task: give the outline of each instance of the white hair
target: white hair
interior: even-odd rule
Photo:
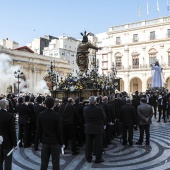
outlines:
[[[90,96],[89,99],[89,104],[95,104],[96,102],[96,97],[94,96]]]
[[[9,104],[8,100],[5,99],[1,99],[0,102],[0,109],[6,109]]]

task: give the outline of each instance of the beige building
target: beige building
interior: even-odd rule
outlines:
[[[14,72],[18,70],[19,68],[24,74],[24,78],[20,80],[20,91],[24,91],[38,93],[43,93],[43,89],[48,89],[45,82],[45,84],[43,84],[42,80],[48,80],[48,76],[47,69],[49,69],[50,64],[50,60],[54,61],[55,59],[55,69],[54,69],[59,75],[64,77],[66,74],[70,72],[70,67],[68,61],[62,59],[58,59],[50,56],[45,56],[32,53],[32,51],[28,47],[18,48],[18,50],[11,50],[0,46],[0,71],[1,77],[0,90],[0,94],[6,94],[7,92],[7,87],[12,86],[12,92],[16,91],[18,80],[17,82],[17,78],[14,77]]]
[[[10,40],[7,38],[5,39],[0,39],[0,45],[6,48],[10,49],[14,49],[19,47],[19,44],[16,42],[12,40]]]
[[[170,16],[161,18],[133,23],[118,26],[110,27],[107,32],[95,35],[97,38],[97,46],[103,47],[103,50],[98,51],[97,56],[99,63],[99,69],[100,73],[107,74],[111,72],[113,62],[117,69],[117,76],[121,78],[121,91],[125,91],[129,93],[133,93],[137,90],[143,92],[147,90],[151,85],[151,70],[150,65],[158,60],[163,70],[162,76],[164,84],[170,91]]]
[[[57,38],[59,39],[52,39],[49,44],[49,46],[44,48],[43,53],[43,55],[48,56],[52,56],[56,58],[60,58],[68,61],[70,65],[71,72],[72,72],[74,76],[78,74],[76,72],[78,69],[78,67],[76,63],[76,58],[77,48],[80,42],[80,41],[72,37],[65,36],[61,36]]]

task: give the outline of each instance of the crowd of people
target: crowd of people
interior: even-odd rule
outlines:
[[[115,138],[120,137],[122,140],[122,144],[131,146],[134,144],[133,137],[133,132],[139,128],[140,132],[139,140],[135,143],[142,146],[144,139],[144,131],[146,135],[145,145],[150,145],[150,125],[152,121],[152,115],[156,118],[158,117],[158,123],[163,119],[166,124],[170,114],[170,102],[169,93],[163,92],[155,93],[147,90],[145,94],[136,91],[132,98],[125,92],[119,93],[109,96],[90,96],[88,101],[86,101],[82,98],[71,98],[63,97],[61,102],[59,99],[54,99],[47,95],[45,96],[41,95],[25,94],[21,96],[16,96],[13,94],[8,94],[7,96],[1,95],[0,102],[0,134],[3,138],[3,142],[0,146],[0,169],[3,169],[3,161],[6,169],[11,169],[12,163],[12,153],[9,157],[7,154],[11,149],[17,145],[17,139],[20,140],[19,147],[25,147],[23,148],[33,147],[36,152],[40,149],[40,144],[42,144],[41,155],[41,170],[47,170],[50,154],[52,157],[52,161],[53,169],[60,169],[60,164],[59,164],[61,148],[63,148],[66,155],[68,149],[71,148],[72,155],[75,155],[79,154],[79,150],[85,145],[85,157],[87,162],[91,162],[94,155],[95,157],[95,163],[99,163],[103,162],[102,154],[105,148],[113,142]],[[18,128],[18,138],[16,135],[16,128]]]

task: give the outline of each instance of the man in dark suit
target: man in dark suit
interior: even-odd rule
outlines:
[[[36,117],[36,119],[38,119],[39,113],[47,109],[42,105],[43,99],[41,96],[39,96],[36,98],[36,102],[37,102],[34,106],[34,110]]]
[[[36,139],[34,140],[38,140],[40,136],[42,136],[41,140],[42,142],[41,161],[41,170],[47,170],[49,161],[50,155],[52,156],[52,161],[53,169],[58,170],[60,169],[60,151],[61,147],[63,144],[63,138],[62,123],[60,115],[53,110],[54,104],[54,99],[50,97],[48,97],[45,101],[45,102],[47,109],[39,114],[39,117],[37,122],[37,126]]]
[[[3,163],[5,160],[5,170],[11,170],[12,168],[12,154],[9,156],[7,156],[8,152],[14,147],[16,147],[17,143],[16,133],[15,126],[15,122],[14,115],[11,113],[7,111],[9,104],[9,102],[7,100],[3,99],[1,100],[0,101],[0,136],[4,137],[3,138],[3,142],[1,146],[0,144],[0,170],[3,170]]]
[[[123,145],[126,145],[127,143],[127,131],[128,133],[128,141],[130,146],[134,145],[133,144],[133,128],[136,123],[136,112],[135,107],[131,105],[131,101],[128,97],[126,100],[126,104],[125,105],[121,107],[120,118],[120,122],[122,122],[123,132]]]
[[[85,120],[85,125],[86,143],[85,154],[87,162],[91,162],[92,158],[92,152],[94,152],[96,157],[95,163],[99,163],[104,161],[102,158],[102,154],[103,142],[102,142],[104,130],[104,126],[106,122],[104,113],[102,108],[97,106],[96,105],[96,98],[95,96],[91,96],[90,98],[89,96],[89,106],[87,106],[83,109],[83,113]]]
[[[29,107],[25,104],[24,99],[23,97],[19,97],[18,99],[18,103],[16,107],[17,111],[19,115],[19,121],[18,119],[19,125],[19,133],[18,137],[21,141],[19,145],[19,147],[23,147],[23,141],[24,143],[24,148],[26,148],[30,147],[29,140],[29,135],[30,123],[30,119],[31,115]]]
[[[84,126],[85,123],[83,113],[84,104],[79,100],[81,100],[80,98],[76,98],[75,100],[75,104],[73,106],[75,109],[77,111],[80,122],[80,125],[78,129],[77,130],[77,138],[78,142],[77,146],[81,146],[80,147],[84,145],[85,141]]]
[[[79,153],[77,150],[78,149],[76,145],[76,129],[78,124],[79,126],[79,120],[78,115],[75,109],[72,104],[72,99],[68,100],[68,99],[64,97],[62,100],[62,104],[59,110],[59,114],[60,114],[62,118],[63,130],[63,136],[65,148],[66,149],[68,145],[68,141],[70,137],[71,143],[71,145],[72,155],[80,154]]]
[[[149,145],[150,143],[150,129],[151,119],[153,115],[153,111],[152,106],[151,106],[148,104],[146,104],[146,98],[141,98],[141,105],[139,105],[137,109],[139,121],[140,136],[138,142],[135,144],[142,145],[143,140],[144,136],[144,130],[146,134],[146,145]]]
[[[156,94],[151,93],[151,95],[149,99],[149,104],[153,107],[154,111],[154,116],[156,119],[157,111],[157,104],[158,96],[157,98]]]
[[[33,107],[33,108],[35,115],[35,121],[37,125],[38,116],[39,118],[39,113],[47,109],[42,105],[43,99],[41,96],[39,96],[36,98],[36,102],[37,102]],[[35,140],[37,141],[33,141],[35,142],[34,146],[34,150],[37,151],[38,149],[39,140]]]

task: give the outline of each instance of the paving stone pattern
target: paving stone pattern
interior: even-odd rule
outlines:
[[[70,150],[63,156],[61,156],[60,162],[61,166],[61,170],[114,170],[170,170],[170,123],[158,123],[154,119],[151,128],[151,142],[149,147],[144,144],[140,146],[135,144],[132,146],[124,146],[120,143],[120,139],[115,139],[110,146],[106,149],[104,155],[103,153],[103,158],[105,162],[98,164],[94,163],[94,157],[92,163],[86,162],[84,155],[84,148],[81,148],[79,155],[72,156]],[[17,148],[13,155],[13,170],[40,170],[40,151],[36,152],[31,148]],[[139,135],[139,131],[134,131],[134,143],[138,140]],[[48,170],[52,169],[52,165],[50,161]]]

